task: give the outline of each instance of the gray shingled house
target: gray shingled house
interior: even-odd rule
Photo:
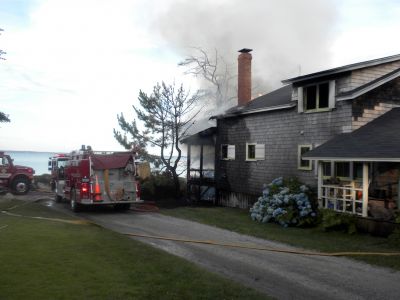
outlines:
[[[284,86],[270,93],[251,100],[251,49],[242,49],[238,59],[238,105],[221,114],[214,117],[217,121],[216,130],[212,131],[215,148],[215,183],[218,204],[248,208],[260,194],[263,185],[280,176],[294,177],[318,189],[318,195],[321,206],[366,216],[368,212],[368,203],[393,208],[398,200],[400,149],[400,140],[395,134],[400,131],[400,110],[392,108],[400,105],[400,55],[393,56],[357,63],[289,79],[283,81]]]

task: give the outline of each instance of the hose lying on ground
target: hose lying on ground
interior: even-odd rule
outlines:
[[[162,240],[174,241],[188,243],[204,244],[218,246],[256,250],[260,250],[265,251],[292,254],[304,255],[313,256],[365,256],[369,255],[382,256],[400,256],[400,252],[330,252],[316,252],[308,251],[294,250],[280,249],[247,244],[226,243],[209,240],[198,240],[184,239],[168,237],[160,236],[156,236],[134,233],[123,233],[128,236],[129,236]]]
[[[161,236],[157,236],[135,233],[122,233],[125,235],[134,237],[155,239],[187,243],[202,244],[235,248],[266,251],[270,252],[312,256],[400,256],[400,252],[350,252],[352,251],[344,252],[318,252],[299,250],[293,250],[274,248],[255,245],[248,244],[230,243],[221,242],[209,240],[196,240]],[[71,220],[55,218],[51,218],[27,216],[11,213],[3,209],[2,213],[10,216],[52,221],[80,225],[87,225],[92,224],[106,228],[100,224],[87,220]],[[9,210],[18,207],[17,205],[7,210]],[[35,202],[40,200],[38,198]]]

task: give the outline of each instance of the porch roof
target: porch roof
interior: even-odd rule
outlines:
[[[303,155],[305,159],[329,160],[344,161],[391,161],[400,162],[400,108],[395,108],[367,124],[351,133],[347,133],[341,134]]]
[[[184,144],[199,145],[215,145],[214,136],[216,132],[216,127],[212,126],[189,136],[187,136],[181,139],[180,142]]]

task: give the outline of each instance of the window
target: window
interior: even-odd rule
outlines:
[[[362,179],[363,177],[363,163],[359,162],[354,162],[353,165],[353,175],[354,179]]]
[[[235,145],[222,144],[221,147],[221,159],[226,160],[234,160],[235,158]]]
[[[249,161],[264,160],[265,158],[265,146],[264,144],[248,143],[246,145],[246,160]]]
[[[254,144],[248,144],[247,147],[247,159],[254,159],[256,158],[255,153],[255,149],[256,145]]]
[[[311,112],[326,111],[335,107],[335,82],[333,79],[332,81],[315,84],[302,87],[298,87],[298,92],[297,90],[298,98],[298,112]]]
[[[224,159],[228,159],[228,145],[221,145],[221,158]]]
[[[330,161],[324,161],[322,162],[323,176],[324,178],[328,178],[332,177],[332,162]]]
[[[304,96],[303,94],[305,106],[306,111],[314,110],[327,109],[329,105],[329,83],[322,83],[322,84],[310,86],[304,88]]]
[[[312,145],[299,145],[298,148],[298,169],[303,170],[312,170],[312,161],[307,159],[303,159],[302,157],[304,154],[312,149]]]
[[[323,178],[328,179],[332,177],[336,177],[345,180],[358,180],[362,179],[363,164],[359,162],[340,162],[326,161],[322,161],[323,174]]]
[[[9,164],[9,162],[7,158],[6,157],[2,157],[0,161],[1,165],[6,166],[6,168]]]
[[[343,178],[349,178],[351,177],[350,170],[350,163],[348,162],[335,162],[335,173],[336,177]]]

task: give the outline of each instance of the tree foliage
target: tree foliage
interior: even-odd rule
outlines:
[[[9,116],[4,113],[0,111],[0,123],[6,122],[10,122]],[[1,56],[7,52],[4,52],[4,51],[0,49],[0,60],[3,59],[3,60],[6,59]],[[0,35],[2,30],[3,31],[4,30],[0,28]]]
[[[127,149],[135,148],[137,152],[146,158],[156,159],[149,154],[146,147],[150,146],[159,148],[160,153],[158,158],[167,172],[171,174],[174,180],[175,188],[177,195],[179,195],[179,179],[178,168],[182,156],[182,152],[179,141],[186,133],[189,129],[194,119],[200,111],[200,107],[196,109],[196,104],[199,98],[199,93],[192,94],[184,89],[183,84],[178,87],[174,84],[168,85],[163,82],[154,86],[152,94],[149,95],[142,91],[139,92],[139,99],[140,106],[132,106],[137,117],[131,122],[127,121],[122,113],[117,116],[121,131],[114,129],[114,136],[119,143]],[[138,126],[137,119],[139,122],[140,127]]]
[[[4,114],[6,113],[0,112],[0,123],[6,122],[10,122],[10,120],[8,116],[9,115]]]
[[[5,60],[4,56],[3,58],[2,56],[7,53],[1,49],[0,50],[0,61],[1,59]],[[1,36],[1,32],[4,31],[1,27],[0,29],[0,34]]]

